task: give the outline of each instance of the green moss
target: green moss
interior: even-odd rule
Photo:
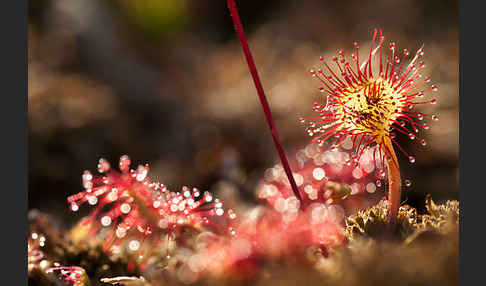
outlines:
[[[397,219],[397,225],[394,234],[395,238],[409,241],[424,231],[440,233],[444,233],[448,231],[450,227],[457,226],[459,219],[459,201],[448,201],[442,205],[436,205],[429,194],[426,198],[426,203],[428,214],[419,215],[416,209],[406,205],[400,207]],[[382,201],[377,204],[369,208],[350,216],[346,220],[346,226],[345,235],[350,241],[359,237],[368,237],[376,239],[386,238],[388,233],[387,224],[387,217],[386,202]]]

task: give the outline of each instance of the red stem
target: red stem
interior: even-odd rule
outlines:
[[[391,138],[387,137],[382,138],[380,143],[383,147],[384,151],[386,155],[386,163],[388,171],[388,188],[389,186],[388,194],[387,215],[388,225],[391,232],[394,232],[397,222],[397,217],[399,212],[401,195],[401,176],[397,158],[393,147]]]
[[[271,132],[274,143],[279,155],[282,164],[291,186],[294,194],[302,204],[302,200],[299,192],[286,156],[279,140],[278,134],[273,121],[271,111],[266,98],[253,58],[247,43],[247,41],[234,0],[227,0],[228,7],[230,11],[234,25],[236,31],[242,48],[255,85],[269,128]]]

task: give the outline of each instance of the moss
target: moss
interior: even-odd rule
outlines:
[[[407,205],[400,206],[397,221],[397,226],[394,232],[394,237],[400,240],[409,242],[417,237],[421,235],[428,236],[438,235],[449,232],[452,228],[457,227],[459,220],[459,201],[448,201],[440,205],[435,204],[430,195],[427,195],[426,200],[427,214],[419,215],[416,209]],[[376,239],[388,238],[387,221],[387,214],[386,201],[380,201],[379,203],[367,209],[360,211],[346,219],[346,224],[345,235],[350,240],[365,236]]]
[[[365,236],[377,239],[382,239],[388,237],[387,211],[386,202],[381,200],[379,203],[367,209],[360,211],[353,215],[349,216],[346,220],[346,224],[345,235],[349,240],[353,240],[361,236]],[[410,235],[415,231],[418,218],[417,210],[407,205],[404,205],[399,208],[397,219],[397,226],[395,230],[394,235],[400,239],[404,239]]]

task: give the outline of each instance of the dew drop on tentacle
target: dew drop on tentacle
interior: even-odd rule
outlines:
[[[237,216],[235,212],[233,211],[235,210],[229,209],[228,211],[228,215],[230,219],[235,219]]]
[[[131,208],[131,206],[129,204],[125,203],[120,206],[120,211],[124,214],[128,214],[130,212]]]
[[[147,164],[145,165],[139,165],[136,172],[136,180],[140,182],[142,182],[147,176],[149,168],[149,165]]]
[[[415,163],[415,157],[411,156],[409,156],[409,162],[411,163]]]
[[[433,121],[438,121],[439,119],[437,115],[432,115],[431,118]]]
[[[314,180],[320,181],[324,179],[326,175],[325,170],[321,168],[315,168],[312,173],[312,176]]]
[[[375,183],[377,187],[381,187],[382,184],[381,180],[376,180],[376,183]]]
[[[384,170],[380,170],[378,174],[379,178],[383,178],[382,179],[386,177],[386,172]]]
[[[71,203],[70,210],[71,208],[71,211],[75,212],[79,210],[79,206],[75,203]]]
[[[423,138],[422,140],[421,138],[420,143],[422,146],[426,146],[427,144],[425,140]]]
[[[219,216],[220,216],[224,214],[224,210],[220,208],[217,208],[216,211],[216,215]]]
[[[411,181],[407,179],[407,180],[404,181],[404,185],[407,187],[409,187],[413,184],[412,183]]]
[[[131,163],[130,158],[126,155],[124,155],[120,157],[119,163],[119,167],[120,171],[124,173],[128,173],[129,171],[129,167]]]
[[[102,225],[102,226],[106,227],[110,225],[112,221],[111,217],[107,216],[103,216],[100,221]]]
[[[109,162],[105,159],[104,158],[100,158],[97,166],[98,172],[103,173],[104,173],[110,170],[110,166]]]
[[[408,135],[411,140],[414,140],[416,138],[414,134],[410,133]]]
[[[93,176],[90,171],[85,170],[82,176],[83,186],[85,189],[89,189],[93,187],[93,183],[92,182]]]
[[[98,198],[95,196],[86,196],[87,200],[90,205],[96,205],[97,201],[98,203]]]
[[[137,240],[133,240],[129,242],[128,247],[131,251],[136,251],[138,250],[140,246],[140,242]]]

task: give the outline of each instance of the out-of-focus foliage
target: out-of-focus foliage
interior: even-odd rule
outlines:
[[[127,0],[118,0],[117,2],[123,14],[127,15],[132,22],[146,34],[155,38],[173,36],[181,31],[188,19],[188,0],[139,0],[135,1]]]

